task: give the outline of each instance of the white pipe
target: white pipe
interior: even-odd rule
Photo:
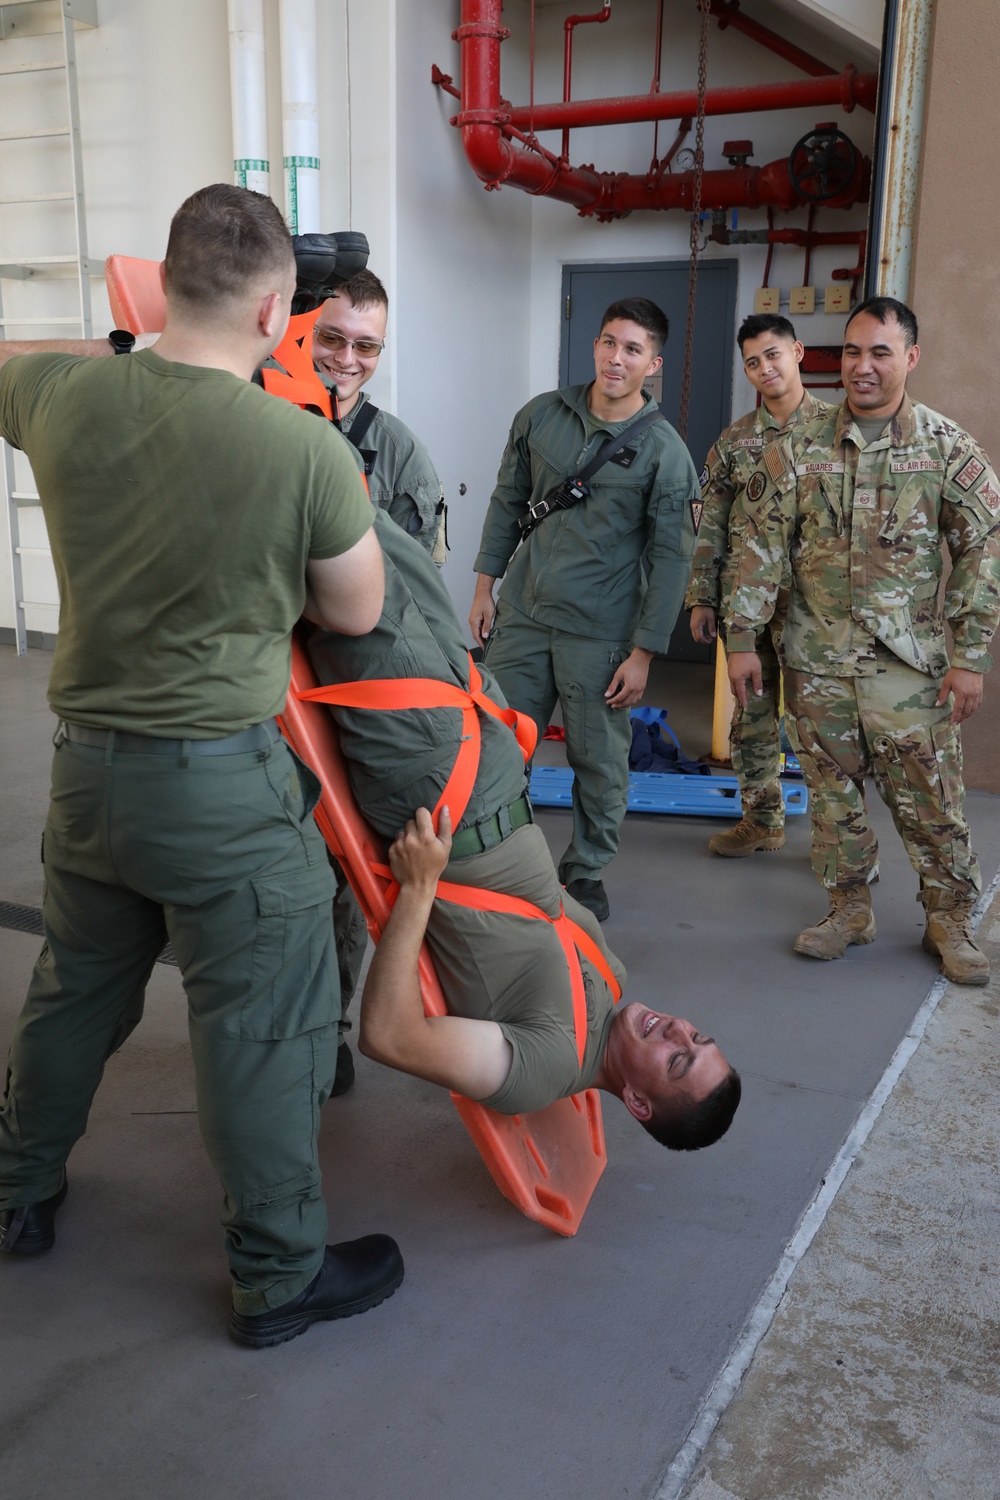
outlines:
[[[269,180],[268,137],[264,25],[264,0],[228,0],[234,167],[234,183],[266,195],[270,193]]]
[[[321,232],[320,211],[318,89],[318,45],[316,0],[279,0],[281,59],[283,148],[286,195],[286,218],[292,234]]]

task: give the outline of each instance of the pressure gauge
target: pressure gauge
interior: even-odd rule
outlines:
[[[688,148],[682,148],[677,153],[674,159],[674,164],[679,172],[684,172],[693,170],[696,164],[696,153],[692,150]]]

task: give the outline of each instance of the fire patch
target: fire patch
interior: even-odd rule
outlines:
[[[996,514],[1000,506],[1000,493],[986,481],[977,493],[976,498],[980,500],[992,514]]]
[[[691,498],[690,505],[693,527],[696,535],[698,534],[702,517],[704,506],[703,502],[699,499]]]
[[[751,476],[747,486],[746,494],[748,499],[754,503],[760,499],[765,492],[767,481],[764,474],[758,470]]]
[[[963,491],[968,492],[985,471],[985,465],[974,457],[970,457],[964,465],[955,476],[955,482]]]

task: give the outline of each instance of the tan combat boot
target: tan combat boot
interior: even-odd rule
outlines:
[[[926,926],[922,941],[924,951],[941,957],[941,969],[948,979],[959,984],[982,986],[988,983],[990,976],[990,962],[973,940],[971,921],[974,902],[951,891],[926,887],[920,894],[926,913]]]
[[[843,889],[829,889],[830,911],[817,925],[803,930],[794,941],[794,951],[803,955],[826,960],[842,958],[848,946],[870,944],[875,940],[876,932],[869,886],[864,885]]]
[[[737,825],[711,837],[708,844],[709,849],[713,854],[733,858],[741,858],[757,852],[773,852],[783,847],[785,836],[783,829],[768,829],[756,822],[746,813]]]

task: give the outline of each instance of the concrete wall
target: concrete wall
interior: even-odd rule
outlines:
[[[564,263],[685,259],[689,234],[683,214],[638,213],[608,226],[579,218],[570,207],[509,190],[487,193],[464,160],[459,133],[447,124],[458,103],[429,83],[432,63],[458,77],[458,0],[322,0],[320,18],[322,206],[326,227],[364,229],[372,244],[371,262],[390,292],[389,342],[370,393],[420,432],[441,472],[450,505],[451,556],[445,574],[461,616],[468,610],[478,535],[512,414],[531,394],[558,383],[561,278]],[[232,159],[226,0],[100,0],[100,27],[77,35],[91,255],[162,256],[171,214],[185,195],[208,181],[230,179]],[[617,0],[611,22],[576,32],[574,94],[581,97],[646,91],[652,82],[655,6],[651,0]],[[711,119],[706,124],[706,163],[719,167],[724,139],[750,137],[757,166],[782,156],[821,119],[837,119],[863,150],[870,147],[872,117],[860,111],[848,117],[827,109]],[[799,78],[797,70],[739,34],[712,27],[709,85]],[[570,159],[610,170],[646,171],[653,153],[653,126],[573,132]],[[0,223],[0,257],[55,252],[68,227],[65,208],[29,209]],[[687,3],[666,7],[662,88],[691,86],[697,66],[697,12]],[[536,99],[562,97],[562,22],[571,4],[539,5]],[[838,69],[850,60],[871,68],[872,53],[836,37],[816,35],[798,19],[762,3],[760,17]],[[510,0],[503,15],[513,35],[502,47],[502,92],[519,103],[528,99],[528,3]],[[56,123],[63,108],[57,76],[43,74],[4,85],[8,116]],[[272,194],[282,203],[277,0],[266,0]],[[29,628],[50,632],[55,626],[55,583],[48,559],[32,558],[26,594],[50,605],[29,615]],[[741,265],[738,315],[748,312],[763,272],[764,249],[709,247],[705,255],[738,255]],[[802,280],[802,251],[777,247],[770,280],[785,292]],[[852,257],[850,247],[817,252],[811,279],[819,288]],[[837,342],[843,321],[819,315],[801,322],[808,342]],[[70,287],[48,285],[34,305],[50,317],[70,306]],[[863,227],[864,212],[819,211],[817,228]],[[0,44],[13,62],[52,46],[52,37]],[[0,556],[0,627],[14,623],[5,556]],[[0,192],[18,190],[9,145],[0,152]],[[102,284],[94,282],[96,332],[111,326]],[[45,545],[41,516],[25,515],[26,543]],[[736,368],[734,408],[746,410],[753,395]],[[6,283],[7,304],[40,292]],[[740,227],[764,226],[764,213],[740,212]],[[663,154],[676,129],[668,122],[658,132]],[[804,226],[804,210],[777,220]],[[13,331],[43,337],[45,327]]]
[[[1000,105],[996,85],[996,64],[1000,54],[1000,7],[992,0],[937,0],[926,106],[924,148],[916,228],[911,300],[919,320],[922,359],[909,384],[914,396],[958,420],[984,444],[996,463],[1000,461],[1000,412],[996,399],[996,358],[1000,340],[1000,201],[995,191],[997,133],[1000,129]]]

